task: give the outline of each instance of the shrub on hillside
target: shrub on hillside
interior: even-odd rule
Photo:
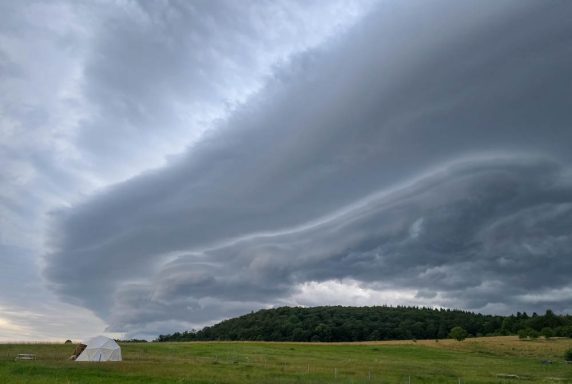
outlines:
[[[539,338],[540,334],[541,333],[533,329],[530,329],[529,333],[529,337],[533,339],[535,339]]]
[[[537,331],[531,328],[524,328],[526,329],[521,329],[518,331],[518,335],[520,339],[536,339],[540,336],[540,332]],[[551,337],[551,335],[550,331],[543,330],[543,336],[549,335],[548,336],[547,338]]]
[[[567,361],[572,361],[572,348],[571,348],[567,350],[564,355],[564,359]]]
[[[544,327],[541,331],[542,337],[543,335],[546,339],[550,339],[552,337],[554,337],[554,333],[553,329],[548,327]]]
[[[527,339],[529,337],[529,333],[530,329],[521,329],[518,331],[518,335],[519,339]]]
[[[572,338],[572,326],[561,326],[563,327],[558,327],[555,331],[555,335],[561,337],[567,337]]]
[[[458,341],[463,341],[468,335],[467,331],[463,328],[459,326],[455,326],[457,327],[452,328],[450,332],[449,337],[454,339]]]

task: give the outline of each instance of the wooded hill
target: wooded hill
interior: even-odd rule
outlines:
[[[363,307],[323,306],[310,308],[288,307],[262,310],[221,322],[215,325],[198,330],[179,332],[169,335],[160,335],[156,341],[186,341],[219,340],[264,341],[318,341],[327,342],[414,339],[439,339],[446,338],[453,327],[463,327],[471,336],[507,335],[520,333],[521,337],[556,336],[572,337],[572,315],[558,316],[548,309],[544,315],[521,313],[509,316],[500,316],[486,315],[458,310],[383,306]]]

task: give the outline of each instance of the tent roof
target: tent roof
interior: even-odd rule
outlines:
[[[112,339],[104,336],[96,336],[96,337],[89,339],[86,343],[87,346],[86,349],[110,349],[114,350],[116,349],[120,349],[119,345]]]

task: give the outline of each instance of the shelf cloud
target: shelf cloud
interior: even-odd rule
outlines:
[[[565,2],[505,1],[413,1],[403,2],[335,3],[322,16],[331,23],[320,28],[306,19],[306,13],[320,15],[320,3],[262,3],[260,8],[221,2],[220,6],[144,5],[109,18],[110,27],[88,38],[97,49],[84,57],[82,99],[86,107],[73,142],[96,179],[109,181],[71,200],[67,207],[51,207],[46,227],[42,275],[60,300],[91,310],[107,323],[110,331],[145,337],[197,327],[256,309],[281,305],[354,304],[365,305],[404,304],[459,308],[491,313],[544,310],[571,311],[572,235],[572,76],[568,76],[572,63],[571,5]],[[259,12],[285,27],[272,29]],[[197,25],[186,22],[206,14]],[[345,25],[330,21],[342,17]]]

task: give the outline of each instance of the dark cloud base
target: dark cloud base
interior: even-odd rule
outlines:
[[[572,299],[528,301],[527,294],[533,292],[551,295],[552,291],[568,287],[572,264],[568,255],[572,242],[572,180],[563,177],[562,172],[553,162],[490,159],[468,161],[415,181],[411,186],[360,201],[357,206],[315,225],[274,234],[255,236],[202,252],[179,255],[159,269],[150,283],[118,289],[116,298],[118,330],[123,324],[135,325],[139,322],[195,319],[202,322],[212,319],[213,314],[223,318],[228,308],[237,307],[233,314],[287,301],[300,285],[309,281],[325,281],[348,278],[361,282],[362,286],[377,290],[415,289],[426,304],[480,310],[489,305],[508,305],[512,308],[536,310],[547,304],[560,311],[571,307]]]

